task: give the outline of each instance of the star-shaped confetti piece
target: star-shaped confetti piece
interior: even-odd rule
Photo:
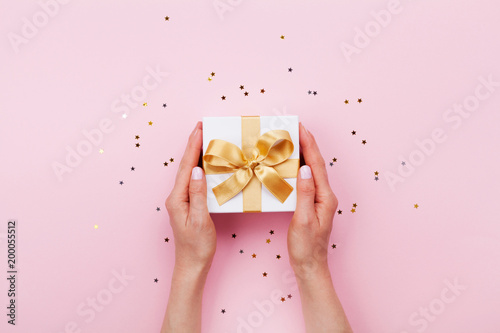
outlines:
[[[292,68],[288,68],[288,72],[292,72],[294,70]]]
[[[289,293],[287,297],[289,298],[287,299],[289,299],[293,298],[292,297],[291,293],[290,295]]]
[[[286,298],[285,300],[285,297],[281,297],[280,301],[281,299],[281,302],[285,302]]]
[[[339,216],[340,215],[342,214],[342,210],[338,210],[337,212]]]
[[[368,142],[366,140],[362,140],[362,144],[364,145]]]
[[[232,235],[232,238],[236,238],[237,236],[234,232]]]
[[[375,176],[378,176],[380,174],[378,173],[380,172],[376,171],[374,172]]]
[[[403,166],[407,165],[406,164],[406,162],[402,161],[401,164]]]
[[[357,207],[357,203],[353,203],[353,207],[356,208]]]
[[[140,147],[140,144],[138,143],[135,144],[136,147]]]
[[[337,158],[334,157],[332,160],[332,162],[335,162],[333,163],[337,162]]]
[[[210,77],[208,77],[208,81],[211,82],[212,80],[212,78]]]
[[[285,36],[283,35],[280,36],[281,39],[285,39]]]
[[[167,104],[165,103],[162,105],[165,109],[167,106]]]
[[[221,98],[223,101],[226,100],[226,96],[221,96]]]
[[[163,164],[164,166],[168,166],[168,162],[164,162]]]
[[[245,96],[248,96],[249,94],[246,90],[244,93]]]
[[[101,154],[103,154],[104,150],[102,149],[100,149],[99,152]]]
[[[122,185],[125,183],[123,181],[119,181],[119,184]]]
[[[148,125],[152,126],[154,124],[152,123],[154,122],[150,121],[149,120]]]
[[[332,166],[335,164],[332,162],[329,163],[331,167]]]
[[[122,118],[125,119],[129,116],[125,113],[123,115],[122,113]]]
[[[351,133],[352,135],[356,135],[356,131],[354,129]]]
[[[168,237],[164,239],[165,242],[169,242],[170,239]]]
[[[260,92],[264,94],[265,93],[265,89],[261,89]]]
[[[317,95],[317,91],[313,91],[313,95],[316,96]]]
[[[155,283],[158,283],[158,279],[156,277],[154,280]]]
[[[215,72],[211,72],[211,74],[210,74],[212,77],[215,76]]]
[[[165,21],[169,21],[170,17],[169,19],[169,16],[165,16]]]
[[[144,108],[146,105],[147,107],[147,102],[143,103]]]
[[[240,85],[239,87],[241,91],[242,90],[244,89],[244,85]]]
[[[277,254],[279,255],[276,255],[276,259],[281,259],[281,255]]]
[[[345,104],[349,104],[349,100],[346,99],[344,102]]]
[[[262,276],[263,274],[263,277],[267,277],[268,273],[267,275],[267,272],[263,272]]]
[[[252,254],[252,258],[256,258],[257,255],[254,253]]]
[[[350,211],[353,213],[357,212],[356,211],[355,207],[354,209],[353,207]]]
[[[274,230],[270,230],[269,232],[272,236],[274,234]]]
[[[161,210],[160,207],[157,207],[156,210],[159,211]]]
[[[224,309],[222,309],[221,312],[223,314],[225,314],[226,310]]]
[[[239,252],[241,254],[243,254],[244,252],[241,248]]]
[[[141,136],[137,135],[136,134],[135,139],[139,140],[137,139],[140,139],[140,137]]]
[[[357,102],[360,103],[362,102],[362,99],[360,98],[358,98]]]
[[[266,239],[266,243],[270,244],[269,243],[272,241],[270,239]]]
[[[131,171],[134,171],[135,169],[136,168],[132,166],[131,169]]]
[[[417,209],[419,208],[419,205],[418,204],[414,204],[414,208]]]
[[[332,249],[334,249],[336,248],[336,244],[332,244],[331,248],[332,246]]]
[[[98,225],[96,225],[98,224],[94,225],[94,229],[98,229]]]
[[[174,162],[174,158],[170,158],[169,160],[170,162]]]

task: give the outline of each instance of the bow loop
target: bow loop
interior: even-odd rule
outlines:
[[[293,143],[288,132],[283,130],[272,130],[260,136],[257,141],[254,147],[247,149],[243,152],[239,147],[231,143],[219,139],[211,140],[203,157],[204,167],[207,174],[234,173],[229,178],[212,189],[220,206],[232,198],[246,187],[254,175],[282,204],[288,197],[294,188],[284,180],[282,175],[275,168],[284,162],[292,155],[294,148]]]

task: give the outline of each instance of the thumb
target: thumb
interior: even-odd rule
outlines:
[[[305,165],[300,168],[297,186],[297,204],[295,213],[296,221],[299,223],[306,223],[314,220],[315,216],[315,209],[314,205],[315,201],[315,186],[310,166]]]
[[[190,215],[194,217],[201,217],[208,213],[207,202],[207,186],[205,177],[204,172],[202,168],[196,166],[192,169],[190,182],[189,183],[189,205]]]

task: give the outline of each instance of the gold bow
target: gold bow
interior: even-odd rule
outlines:
[[[294,146],[288,131],[282,130],[272,130],[260,136],[253,147],[243,147],[243,150],[229,142],[217,139],[211,140],[203,157],[203,162],[206,174],[234,173],[229,178],[212,189],[220,206],[232,198],[246,187],[253,180],[254,176],[283,204],[293,190],[292,186],[282,178],[297,177],[299,159],[288,159],[292,154]],[[260,211],[260,183],[257,191],[255,190],[251,193],[258,196],[258,207],[246,211]]]

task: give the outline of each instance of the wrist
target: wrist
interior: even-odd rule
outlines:
[[[300,264],[291,264],[295,274],[298,283],[314,283],[321,280],[331,280],[331,274],[328,265],[327,261],[322,262],[316,261]]]

